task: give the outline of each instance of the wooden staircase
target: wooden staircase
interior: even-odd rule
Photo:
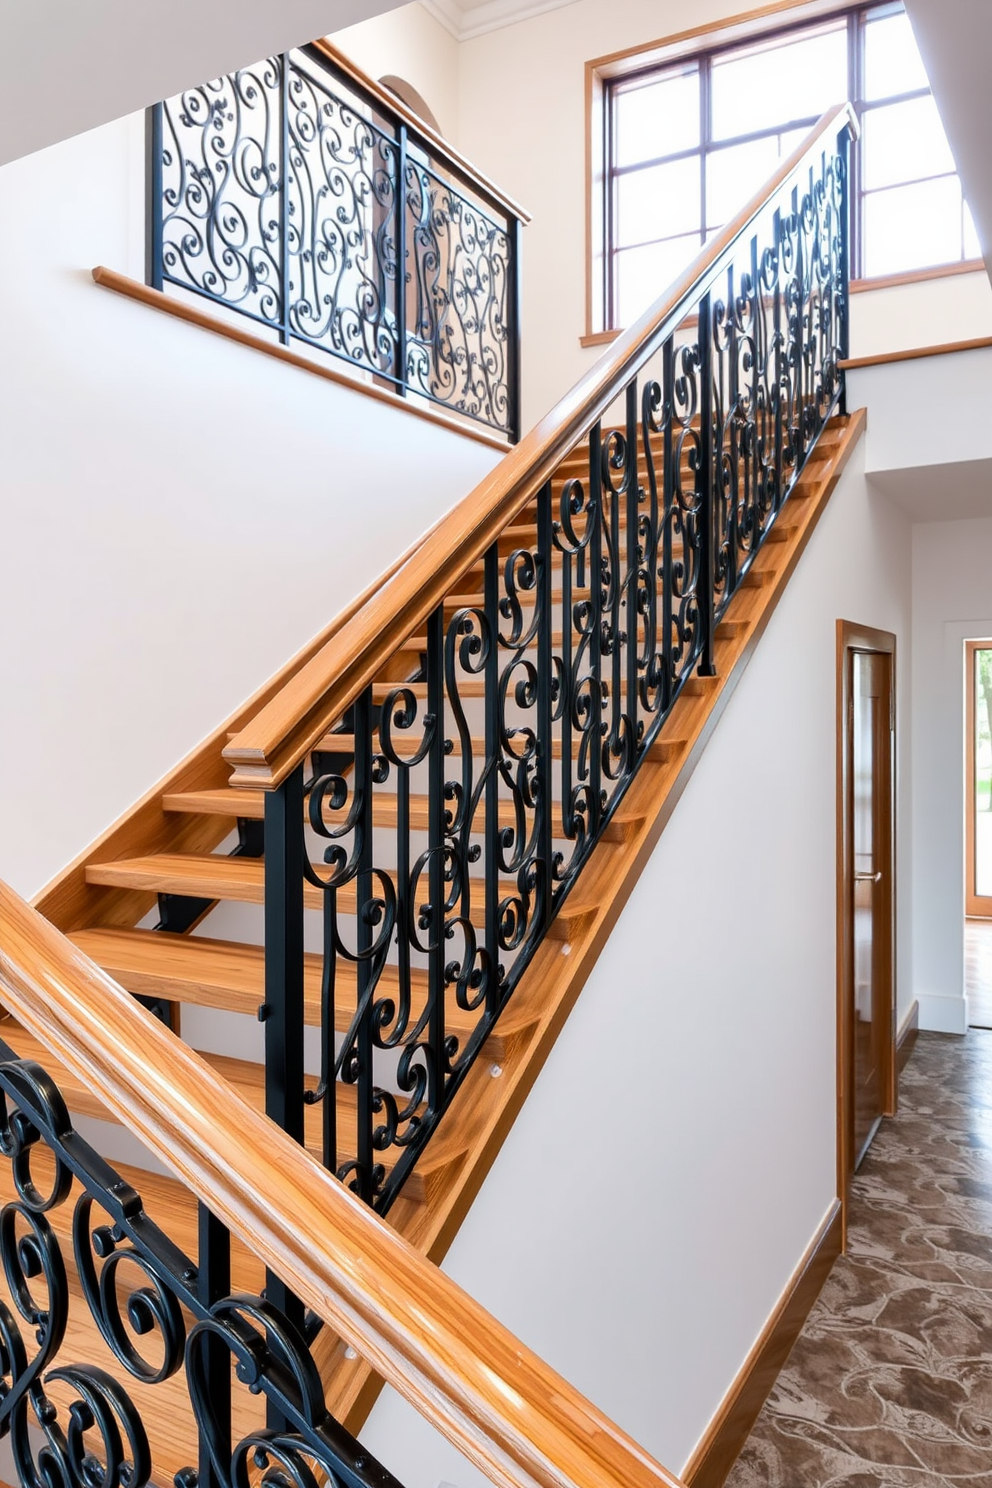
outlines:
[[[419,1251],[438,1261],[443,1256],[559,1031],[786,584],[864,425],[863,415],[831,420],[716,634],[717,677],[690,679],[546,937],[535,953],[499,1022],[389,1213],[389,1220]],[[260,857],[229,855],[240,823],[258,822],[265,806],[262,792],[231,788],[222,751],[230,736],[324,643],[328,631],[234,716],[39,896],[36,906],[83,951],[135,995],[163,1000],[175,1009],[174,1027],[182,1035],[184,1007],[208,1008],[217,1016],[255,1017],[265,1000],[261,915],[250,910],[237,923],[244,938],[211,932],[211,918],[221,906],[262,906],[265,865]],[[369,1368],[325,1330],[314,1345],[332,1411],[355,1432],[375,1397],[379,1384]],[[171,1472],[195,1459],[195,1438],[179,1377],[174,1392],[145,1391],[157,1468]],[[195,1204],[180,1182],[143,1171],[127,1171],[153,1219],[194,1255]],[[84,1116],[107,1117],[97,1098],[10,1019],[2,1034],[19,1055],[39,1061],[60,1085],[70,1110]],[[373,699],[381,701],[401,679],[417,694],[426,636],[413,634],[374,684]],[[209,1053],[209,1063],[259,1111],[265,1107],[262,1063]],[[189,934],[151,928],[159,894],[209,902]],[[355,1010],[356,980],[352,966],[339,971],[335,1013],[337,1030],[344,1032]],[[536,513],[533,504],[503,533],[501,555],[536,542]],[[319,1027],[321,958],[309,952],[306,958],[305,1017],[309,1026]],[[339,1145],[346,1153],[355,1129],[354,1088],[339,1082],[336,1092]],[[482,565],[464,574],[444,609],[482,604]],[[262,1285],[261,1267],[247,1251],[236,1246],[233,1285],[255,1291]],[[79,1322],[78,1353],[110,1367],[93,1324]],[[562,464],[553,480],[556,497],[565,481],[588,473],[588,454],[582,448]],[[450,1002],[449,1025],[462,1041],[470,1037],[476,1017]],[[344,727],[320,740],[320,749],[347,756],[354,739]],[[396,796],[377,795],[374,825],[395,825]],[[308,1106],[307,1145],[319,1156],[321,1113]],[[427,828],[427,797],[410,797],[411,827]],[[414,973],[415,1016],[427,997],[426,974]],[[354,886],[341,892],[340,910],[355,912]],[[323,895],[308,886],[306,907],[319,910]],[[556,809],[554,834],[562,836],[560,808]]]

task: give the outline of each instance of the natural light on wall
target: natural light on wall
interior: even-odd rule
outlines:
[[[702,243],[741,208],[830,106],[851,98],[864,131],[853,158],[853,276],[874,278],[980,258],[977,238],[913,35],[901,4],[862,6],[830,21],[792,28],[756,42],[714,50],[611,82],[607,92],[606,253],[606,324],[625,327],[648,306],[699,250]]]

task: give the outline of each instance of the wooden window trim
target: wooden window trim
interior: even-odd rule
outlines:
[[[586,61],[585,71],[585,330],[579,339],[581,347],[607,346],[624,328],[606,328],[605,319],[603,257],[606,250],[603,215],[597,206],[602,197],[606,161],[605,116],[604,97],[607,83],[708,50],[743,43],[779,29],[768,23],[781,17],[782,27],[831,20],[861,9],[868,0],[774,0],[769,4]],[[985,270],[984,262],[979,258],[881,276],[851,280],[850,293],[915,284]]]
[[[849,287],[852,294],[884,290],[892,288],[912,286],[926,282],[972,274],[986,274],[986,267],[983,260],[979,259],[871,279],[853,280]],[[992,344],[986,337],[980,341],[963,343],[924,349],[848,360],[844,366],[873,365],[880,360],[900,360],[912,355],[933,354],[951,349],[970,349],[974,346]],[[579,343],[582,348],[600,347],[610,344],[622,334],[622,329],[588,331],[579,337]]]

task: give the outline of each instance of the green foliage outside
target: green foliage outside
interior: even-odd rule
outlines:
[[[976,696],[975,700],[976,748],[976,807],[980,810],[992,810],[992,761],[989,756],[992,751],[992,649],[981,649],[976,652]]]

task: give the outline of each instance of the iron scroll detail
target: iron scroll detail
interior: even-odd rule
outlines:
[[[248,318],[280,338],[344,361],[359,375],[504,434],[511,443],[519,436],[518,325],[519,223],[467,177],[463,178],[379,98],[370,95],[316,47],[280,54],[187,91],[150,111],[149,282],[156,288],[196,295]]]
[[[296,868],[321,916],[308,943],[320,958],[322,1067],[319,1081],[290,1080],[272,1068],[272,1114],[295,1102],[294,1128],[301,1131],[304,1102],[321,1107],[323,1162],[368,1203],[388,1212],[527,968],[583,911],[575,886],[591,851],[606,832],[623,832],[624,794],[690,679],[714,673],[716,629],[766,541],[828,420],[842,406],[847,317],[847,125],[838,138],[821,139],[743,234],[717,258],[677,320],[660,330],[653,357],[618,393],[610,419],[592,424],[577,448],[407,645],[421,665],[404,680],[371,684],[303,766],[267,798],[265,861]],[[304,901],[293,901],[298,999],[302,1003]],[[302,1049],[302,1019],[283,1025],[274,1044]]]
[[[326,1480],[340,1488],[399,1488],[398,1482],[329,1415],[317,1369],[304,1336],[278,1308],[261,1296],[234,1292],[205,1303],[200,1282],[207,1256],[195,1263],[150,1219],[133,1187],[75,1132],[59,1088],[37,1063],[20,1059],[0,1040],[0,1156],[8,1161],[8,1198],[0,1211],[0,1251],[8,1297],[0,1300],[0,1436],[8,1436],[22,1488],[139,1488],[172,1475],[178,1488],[239,1488],[256,1479],[308,1488]],[[171,1420],[169,1458],[159,1461],[142,1410],[152,1387],[169,1391],[158,1418]],[[111,1358],[80,1360],[80,1309],[95,1327],[85,1348],[94,1352],[97,1331]],[[231,1401],[231,1377],[241,1386],[256,1423],[245,1431],[246,1411]],[[64,1213],[71,1233],[72,1265],[66,1264]],[[185,1444],[180,1391],[187,1385]]]

